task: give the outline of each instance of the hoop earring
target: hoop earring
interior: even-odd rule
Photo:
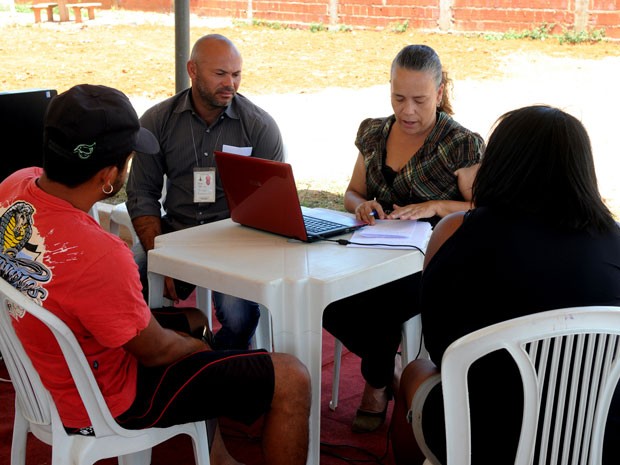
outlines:
[[[109,195],[113,193],[114,189],[114,187],[110,184],[112,183],[108,183],[109,187],[109,190],[106,190],[105,184],[103,187],[102,185],[102,191],[104,194]]]

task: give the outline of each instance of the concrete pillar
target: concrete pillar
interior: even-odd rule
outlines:
[[[575,0],[574,26],[576,32],[586,31],[588,24],[588,19],[589,15],[588,8],[589,0]]]
[[[445,31],[451,31],[453,24],[453,12],[454,0],[440,0],[439,5],[439,16],[438,25],[440,30]]]

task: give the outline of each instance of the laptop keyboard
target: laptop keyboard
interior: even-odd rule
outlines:
[[[306,230],[308,234],[320,234],[326,231],[330,231],[331,230],[342,226],[343,225],[323,219],[306,216],[304,215],[303,217]]]

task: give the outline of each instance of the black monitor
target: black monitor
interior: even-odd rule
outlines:
[[[57,94],[57,90],[49,89],[29,89],[14,91],[0,91],[0,141],[2,141],[2,156],[0,162],[0,181],[18,169],[30,166],[42,166],[43,125],[45,113],[51,98]]]

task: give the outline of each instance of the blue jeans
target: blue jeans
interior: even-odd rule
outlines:
[[[229,349],[248,349],[250,341],[255,332],[260,316],[259,304],[247,300],[213,291],[212,295],[216,317],[222,326],[214,336],[214,349],[222,350]],[[148,302],[147,256],[143,249],[140,245],[134,249],[134,258],[138,266],[145,299]],[[188,291],[196,287],[175,279],[175,285],[179,294],[180,287]],[[183,300],[188,297],[189,292],[184,292]]]
[[[214,342],[215,348],[219,350],[226,349],[247,349],[257,326],[260,316],[259,304],[251,301],[214,291],[212,294],[216,316],[222,327],[214,334]]]

